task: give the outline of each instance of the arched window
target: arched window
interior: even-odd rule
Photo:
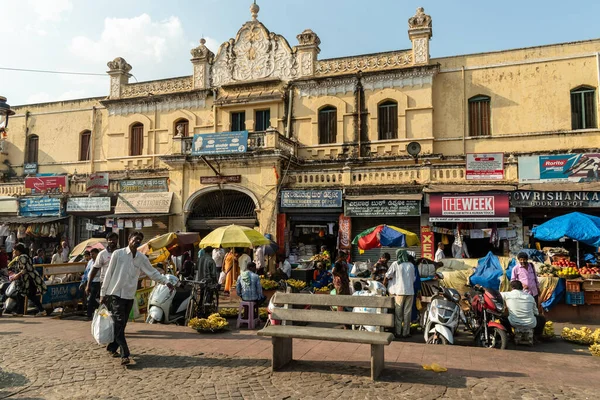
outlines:
[[[391,100],[381,103],[378,107],[378,140],[398,139],[398,107],[396,102]]]
[[[87,130],[81,133],[80,138],[80,144],[79,161],[86,161],[90,160],[90,147],[91,131]]]
[[[39,138],[37,135],[31,135],[28,137],[27,144],[27,162],[32,163],[38,163]]]
[[[581,86],[570,91],[571,101],[572,130],[596,128],[596,118],[595,89],[587,86]]]
[[[186,119],[180,119],[175,122],[175,126],[174,133],[175,137],[188,137],[189,135],[189,121]]]
[[[139,123],[135,123],[131,128],[130,137],[130,156],[137,156],[142,155],[143,149],[143,124]]]
[[[319,110],[318,118],[318,122],[319,144],[332,144],[337,142],[337,109],[332,106],[327,106]]]
[[[468,100],[469,108],[469,136],[487,136],[491,135],[490,101],[490,97],[482,95],[472,97]]]

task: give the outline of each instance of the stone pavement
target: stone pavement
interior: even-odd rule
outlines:
[[[125,368],[92,341],[89,322],[27,317],[22,318],[2,317],[0,323],[3,350],[0,356],[0,399],[250,399],[318,399],[333,398],[356,399],[459,399],[482,398],[533,399],[595,399],[600,386],[597,376],[600,365],[600,359],[589,356],[583,348],[572,347],[563,354],[517,350],[493,350],[456,346],[429,346],[419,343],[394,342],[386,348],[386,369],[380,381],[372,383],[368,376],[369,346],[328,342],[294,340],[294,357],[297,361],[284,371],[270,375],[270,340],[256,336],[254,332],[232,330],[224,334],[200,335],[185,327],[131,323],[128,327],[128,340],[137,365]],[[423,370],[421,364],[433,362],[449,368],[449,372],[439,374]],[[550,348],[562,342],[541,344]]]

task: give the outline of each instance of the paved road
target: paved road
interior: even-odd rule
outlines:
[[[368,379],[368,347],[325,342],[295,341],[294,356],[298,360],[288,370],[271,375],[269,358],[270,343],[249,332],[231,332],[224,335],[201,336],[183,327],[130,324],[127,331],[137,365],[125,368],[92,342],[89,332],[89,323],[43,318],[4,318],[0,320],[0,336],[4,345],[0,357],[0,398],[25,399],[263,399],[439,399],[501,398],[512,399],[595,399],[600,388],[597,378],[600,360],[576,351],[572,355],[540,353],[523,351],[489,351],[482,349],[394,342],[386,351],[387,368],[379,382],[373,383]],[[421,363],[437,361],[450,369],[447,373],[438,374],[421,369]]]

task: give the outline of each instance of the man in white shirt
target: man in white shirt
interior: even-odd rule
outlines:
[[[217,277],[219,277],[222,270],[223,263],[225,256],[225,250],[221,247],[217,248],[214,248],[212,252],[212,257],[215,263],[217,271]]]
[[[265,261],[264,246],[257,246],[254,250],[254,262],[256,265],[258,275],[264,275]]]
[[[116,232],[112,232],[107,235],[107,247],[99,253],[94,264],[92,269],[89,274],[88,279],[88,284],[86,288],[86,295],[89,295],[91,287],[90,286],[90,282],[94,281],[98,275],[99,277],[99,282],[103,282],[105,274],[109,264],[112,253],[117,249],[118,243],[118,236]]]
[[[392,263],[385,275],[383,285],[387,287],[388,291],[395,299],[395,328],[394,332],[396,337],[410,337],[410,329],[411,315],[414,298],[414,284],[416,277],[414,265],[409,260],[407,250],[398,249],[396,253],[397,261]]]
[[[435,262],[440,262],[445,258],[444,249],[444,244],[441,242],[439,242],[438,245],[438,249],[435,254]]]
[[[61,246],[62,246],[61,251],[61,255],[62,263],[68,263],[69,259],[69,255],[70,251],[67,241],[62,241]]]
[[[502,292],[501,294],[504,300],[508,310],[508,317],[501,320],[510,332],[512,327],[534,329],[534,335],[538,336],[542,334],[546,321],[545,317],[539,315],[537,304],[533,296],[527,292],[523,290],[523,286],[520,281],[516,280],[510,282],[511,288],[511,292]]]
[[[247,249],[241,248],[237,248],[236,247],[235,252],[238,258],[237,258],[240,271],[240,274],[246,271],[247,269],[247,265],[252,261],[250,256],[246,253]]]
[[[128,237],[128,247],[114,251],[111,257],[100,292],[100,303],[106,302],[112,314],[114,325],[114,342],[108,345],[107,349],[114,357],[118,357],[117,349],[120,348],[121,365],[126,365],[130,363],[130,354],[125,335],[125,329],[133,304],[140,274],[144,273],[148,278],[167,285],[171,291],[174,287],[165,276],[160,274],[151,264],[145,255],[137,251],[143,239],[143,233],[134,230]]]

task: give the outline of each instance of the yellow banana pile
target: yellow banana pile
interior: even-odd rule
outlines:
[[[553,323],[552,321],[547,321],[544,328],[543,332],[543,336],[546,337],[551,338],[555,336],[555,333]]]
[[[298,290],[300,290],[306,287],[306,282],[294,279],[289,279],[285,281],[288,285]]]
[[[201,331],[216,331],[221,330],[228,326],[228,323],[225,318],[222,317],[217,313],[211,315],[207,318],[197,319],[199,318],[194,318],[189,321],[188,326],[196,330]]]
[[[218,310],[218,313],[221,317],[226,318],[237,317],[238,315],[238,309],[236,308],[222,308]]]
[[[595,356],[600,357],[600,344],[597,343],[590,346],[589,349],[592,355]]]

